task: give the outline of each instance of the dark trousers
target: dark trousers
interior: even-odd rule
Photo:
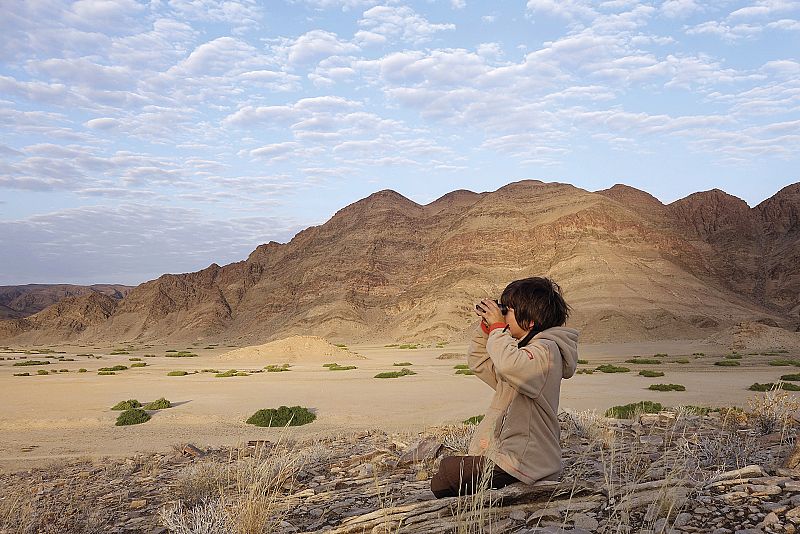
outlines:
[[[481,456],[450,456],[442,459],[438,471],[431,481],[431,489],[434,495],[439,498],[473,494],[480,483],[480,478],[485,468],[486,457]],[[519,481],[495,465],[489,474],[490,478],[489,485],[492,489],[498,489]]]

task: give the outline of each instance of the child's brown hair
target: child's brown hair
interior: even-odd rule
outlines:
[[[500,302],[514,309],[515,317],[519,325],[525,329],[533,328],[538,331],[565,324],[571,310],[570,306],[563,299],[560,286],[550,279],[545,277],[531,277],[514,281],[507,286],[501,295]]]

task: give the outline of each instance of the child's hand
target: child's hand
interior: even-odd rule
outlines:
[[[491,325],[498,322],[505,323],[505,318],[496,302],[491,299],[482,299],[479,305],[484,311],[482,311],[476,308],[476,313],[483,318],[487,325]]]

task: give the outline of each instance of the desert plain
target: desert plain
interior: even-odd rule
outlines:
[[[336,436],[371,429],[410,432],[456,423],[483,412],[491,397],[491,389],[475,376],[456,374],[455,365],[465,364],[466,343],[394,344],[357,344],[337,347],[318,338],[293,337],[273,345],[270,355],[253,348],[216,345],[54,345],[31,347],[7,347],[0,356],[0,402],[3,408],[0,418],[0,470],[10,472],[46,465],[52,461],[130,456],[137,453],[166,452],[190,442],[201,447],[235,446],[253,440],[273,440],[287,432],[291,436]],[[739,366],[729,367],[714,365],[734,353],[723,344],[694,340],[580,345],[581,369],[590,370],[607,363],[629,367],[630,373],[582,373],[562,382],[561,410],[603,412],[612,406],[652,399],[666,406],[686,405],[747,407],[748,399],[758,394],[747,389],[752,384],[774,382],[795,368],[769,365],[777,359],[800,359],[800,349],[739,350]],[[318,415],[312,424],[284,429],[257,427],[244,423],[257,409],[304,405]],[[109,409],[117,402],[133,398],[146,403],[161,397],[171,400],[173,407],[155,412],[148,423],[121,427],[114,424],[119,412]],[[399,370],[402,362],[417,374],[388,379],[374,378],[377,373]],[[647,387],[656,383],[684,385],[685,391],[654,392]],[[98,369],[118,365],[130,367],[113,375],[98,375]],[[230,369],[247,372],[247,376],[216,377],[214,371],[224,372]],[[27,360],[50,360],[49,366],[13,366]],[[644,369],[663,371],[664,377],[650,378],[638,375]],[[265,366],[290,364],[288,372],[266,372]],[[633,358],[654,359],[658,355],[659,364],[624,363]],[[357,369],[332,371],[322,365],[334,362]],[[169,357],[175,350],[193,353],[194,357]],[[132,358],[139,358],[147,366],[130,368]],[[183,376],[167,376],[177,370],[189,372]],[[47,375],[36,374],[41,368],[48,371]],[[26,371],[31,376],[13,376]]]

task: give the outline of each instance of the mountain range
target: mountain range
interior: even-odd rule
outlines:
[[[258,246],[245,260],[223,266],[215,264],[195,273],[167,274],[133,288],[120,299],[95,291],[65,298],[32,316],[0,321],[0,339],[26,343],[66,341],[209,340],[254,344],[294,334],[318,335],[336,341],[426,341],[460,339],[466,327],[474,320],[473,303],[487,296],[498,297],[507,283],[521,277],[545,275],[559,282],[573,311],[569,324],[581,330],[584,341],[616,341],[702,338],[740,322],[753,321],[797,331],[800,317],[800,183],[787,186],[755,207],[719,189],[697,193],[665,205],[648,193],[621,184],[593,193],[567,184],[520,181],[491,192],[453,191],[423,206],[391,190],[379,191],[340,210],[328,222],[299,232],[288,244],[271,242]]]

